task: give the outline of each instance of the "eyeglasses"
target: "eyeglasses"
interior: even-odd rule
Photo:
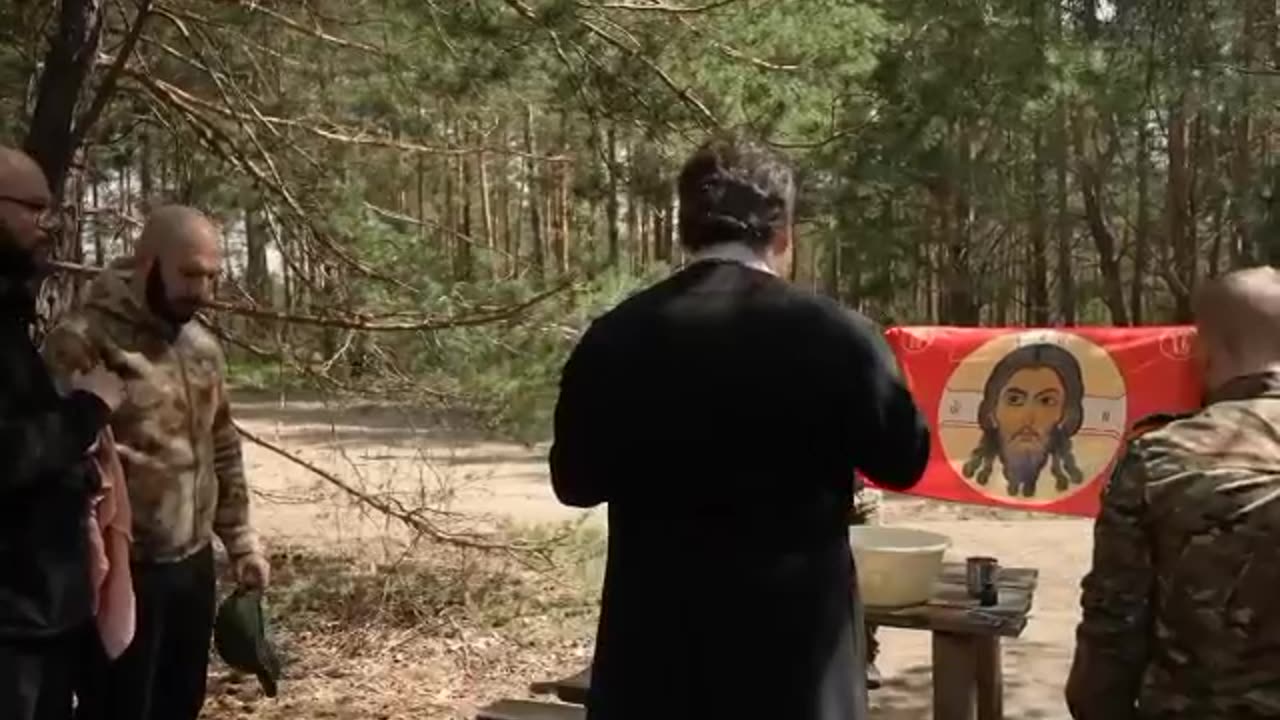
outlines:
[[[14,196],[0,195],[0,201],[8,201],[24,207],[37,215],[37,224],[42,230],[51,233],[61,230],[63,223],[63,215],[59,209],[49,207],[45,202],[33,200]]]

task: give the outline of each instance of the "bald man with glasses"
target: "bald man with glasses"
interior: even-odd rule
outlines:
[[[57,225],[51,194],[43,173],[33,160],[18,151],[0,147],[0,718],[7,720],[62,720],[72,715],[73,678],[84,633],[92,630],[88,542],[89,502],[100,483],[87,452],[123,397],[123,383],[99,364],[69,378],[69,393],[60,395],[29,335],[35,312],[35,294]]]

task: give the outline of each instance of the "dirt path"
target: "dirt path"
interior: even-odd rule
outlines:
[[[346,409],[339,413],[314,403],[292,403],[284,407],[270,400],[242,398],[235,410],[246,430],[340,476],[366,493],[393,494],[406,503],[432,504],[495,522],[542,524],[579,518],[583,512],[559,506],[549,490],[545,467],[545,447],[528,447],[484,441],[442,428],[440,419],[380,408]],[[1092,550],[1089,521],[1049,519],[891,496],[885,505],[884,522],[942,532],[953,539],[950,558],[979,554],[997,556],[1004,565],[1039,567],[1040,582],[1032,618],[1022,638],[1005,643],[1006,718],[1067,718],[1062,696],[1078,614],[1078,586]],[[257,493],[257,523],[273,542],[338,548],[404,537],[398,525],[353,512],[345,494],[268,450],[250,444],[245,447],[248,469]],[[883,629],[881,668],[887,679],[886,687],[872,694],[877,717],[907,720],[931,717],[929,636],[923,632]],[[537,677],[521,677],[515,672],[502,692],[515,693]],[[494,698],[462,698],[455,717],[466,717],[467,708]],[[590,513],[588,522],[603,525],[603,513]]]

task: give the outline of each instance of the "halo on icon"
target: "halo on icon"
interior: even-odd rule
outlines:
[[[946,383],[937,412],[938,440],[950,465],[968,485],[983,495],[1008,503],[1035,506],[1059,502],[1090,487],[1105,474],[1122,443],[1128,423],[1125,379],[1106,349],[1076,334],[1049,330],[1036,330],[998,336],[975,349],[960,361]]]

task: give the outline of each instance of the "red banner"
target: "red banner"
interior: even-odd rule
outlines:
[[[909,492],[914,495],[959,502],[1092,517],[1098,512],[1100,493],[1134,423],[1157,412],[1184,412],[1198,407],[1202,391],[1192,361],[1192,330],[1191,326],[1129,328],[1082,327],[1058,329],[907,327],[889,329],[886,336],[902,367],[917,404],[928,419],[933,434],[930,464],[923,479]]]

